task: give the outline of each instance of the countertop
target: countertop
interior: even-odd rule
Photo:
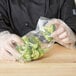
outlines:
[[[0,61],[0,76],[76,76],[76,49],[73,50],[69,49],[66,48],[57,44],[55,44],[53,48],[49,48],[49,50],[45,55],[44,57],[38,60],[27,63],[12,62],[10,62]]]

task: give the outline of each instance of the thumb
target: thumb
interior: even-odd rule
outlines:
[[[55,31],[51,34],[51,37],[55,37],[58,36],[64,32],[66,30],[62,27],[61,27]]]

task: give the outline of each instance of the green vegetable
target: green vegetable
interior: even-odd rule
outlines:
[[[49,36],[55,31],[55,25],[53,24],[51,25],[45,26],[43,27],[44,31],[41,31],[43,36],[44,36],[45,39],[49,42],[53,40],[53,38]]]
[[[41,43],[39,39],[35,36],[31,36],[29,37],[23,36],[22,39],[24,41],[24,45],[22,46],[17,46],[16,48],[21,55],[21,56],[24,60],[25,61],[30,61],[35,60],[43,56],[44,55],[44,51],[41,47]]]
[[[22,39],[24,43],[24,45],[20,46],[18,44],[16,48],[21,55],[21,58],[23,58],[25,62],[26,61],[30,61],[38,59],[42,57],[45,53],[45,49],[42,48],[42,44],[38,37],[30,35],[29,37],[25,36],[22,37]],[[44,27],[44,32],[42,32],[42,34],[49,43],[53,38],[49,37],[49,35],[53,33],[55,30],[55,25],[51,25],[49,26],[44,26],[43,29]]]

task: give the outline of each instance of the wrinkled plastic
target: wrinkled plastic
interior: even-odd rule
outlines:
[[[31,36],[35,36],[39,38],[39,39],[42,43],[43,44],[47,44],[45,48],[48,48],[53,45],[55,41],[51,36],[51,35],[55,30],[55,28],[54,26],[54,31],[52,33],[50,32],[48,36],[50,38],[51,38],[53,39],[49,41],[47,40],[46,39],[42,33],[42,32],[46,32],[48,31],[44,30],[44,27],[52,26],[51,25],[47,25],[47,23],[51,20],[49,19],[44,17],[40,17],[40,19],[38,21],[37,26],[35,30],[31,31],[25,35],[31,37]],[[56,26],[54,24],[53,25]]]

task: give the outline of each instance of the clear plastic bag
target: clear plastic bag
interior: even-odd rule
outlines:
[[[17,49],[22,55],[22,56],[25,62],[26,61],[30,61],[35,60],[40,58],[47,52],[49,47],[53,47],[51,46],[53,45],[55,41],[54,40],[51,36],[51,35],[55,30],[55,25],[54,24],[50,25],[47,25],[47,23],[48,23],[50,19],[44,17],[40,17],[39,22],[38,20],[37,26],[35,30],[31,31],[24,36],[22,38],[23,42],[24,40],[25,45],[24,46],[20,46],[20,48],[18,45]]]
[[[50,25],[47,25],[47,23],[51,20],[49,19],[44,17],[40,17],[40,19],[38,21],[37,26],[35,30],[31,31],[25,35],[28,36],[35,36],[39,38],[39,39],[42,43],[43,44],[47,44],[46,47],[47,48],[53,45],[55,41],[51,36],[51,35],[55,30],[56,29],[54,24]],[[47,37],[46,39],[45,35],[42,33],[46,33]],[[49,34],[45,32],[49,32],[47,31],[50,30],[49,33]],[[51,28],[51,26],[52,26],[52,27]]]

